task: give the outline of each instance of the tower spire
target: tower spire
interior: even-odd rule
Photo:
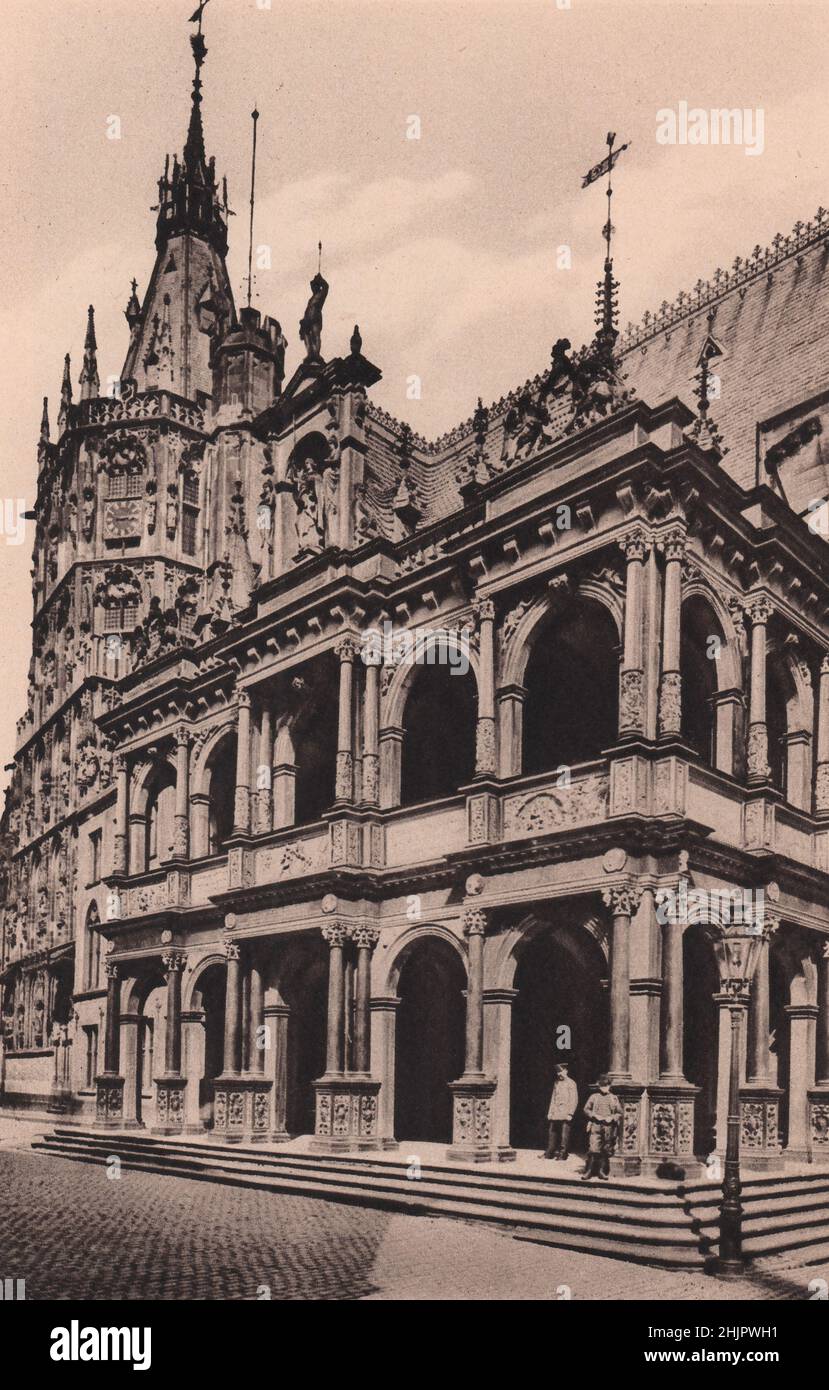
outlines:
[[[81,399],[85,400],[97,397],[100,391],[100,382],[97,365],[97,345],[95,333],[94,314],[94,307],[90,305],[88,311],[88,320],[84,348],[83,364],[79,380],[81,388]]]
[[[44,397],[40,431],[40,441],[43,443],[48,443],[50,439],[50,428],[48,412],[48,397]]]
[[[64,366],[60,398],[61,402],[58,415],[58,426],[61,433],[68,424],[72,407],[71,356],[67,353],[64,359]]]

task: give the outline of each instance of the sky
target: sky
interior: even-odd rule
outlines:
[[[289,340],[288,376],[302,357],[297,330],[321,241],[329,286],[322,354],[344,353],[354,324],[359,322],[365,355],[384,372],[372,398],[431,439],[470,416],[478,396],[490,402],[543,368],[558,336],[578,344],[592,334],[595,283],[601,273],[604,184],[581,189],[582,175],[604,155],[608,129],[630,144],[614,174],[615,261],[622,326],[813,214],[828,199],[825,55],[829,48],[829,5],[789,0],[654,0],[231,0],[209,0],[205,12],[204,123],[207,149],[228,179],[232,207],[230,275],[240,300],[247,268],[251,110],[260,110],[255,245],[269,248],[270,267],[257,270],[253,302],[280,320]],[[55,422],[64,352],[70,351],[76,398],[88,304],[95,304],[101,380],[119,375],[128,343],[124,311],[133,275],[143,293],[154,261],[154,204],[165,154],[182,151],[189,112],[191,0],[1,0],[0,33],[5,72],[0,101],[0,454],[3,510],[35,500],[37,433],[44,394]],[[0,767],[12,757],[16,718],[23,712],[31,636],[31,533],[12,545],[7,525],[0,536],[0,609],[4,618]],[[697,108],[762,110],[763,148],[658,143],[658,111]]]

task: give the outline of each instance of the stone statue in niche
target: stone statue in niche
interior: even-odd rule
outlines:
[[[168,499],[166,507],[166,524],[167,534],[170,539],[174,539],[178,528],[178,502],[177,489],[174,483],[168,486]]]
[[[323,514],[320,493],[320,480],[312,460],[308,458],[303,461],[295,472],[293,479],[293,492],[297,510],[295,526],[297,537],[301,551],[318,551],[322,549],[325,539]]]
[[[82,518],[82,533],[84,540],[88,542],[93,539],[95,526],[96,504],[96,493],[92,487],[88,486],[83,489]]]

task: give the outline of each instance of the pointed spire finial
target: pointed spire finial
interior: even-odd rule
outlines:
[[[43,401],[43,406],[40,430],[40,440],[44,443],[48,443],[50,439],[50,428],[48,412],[48,397],[44,396]]]
[[[141,314],[140,304],[137,295],[137,280],[133,279],[131,283],[131,293],[125,313],[126,318],[131,332],[133,332],[140,320]]]
[[[64,365],[60,399],[61,401],[58,416],[58,424],[59,432],[63,432],[69,421],[72,405],[71,361],[68,352],[64,359]]]
[[[97,365],[97,347],[94,320],[94,307],[90,305],[88,311],[88,320],[84,348],[83,364],[79,380],[81,388],[81,400],[94,399],[100,392],[100,382]]]

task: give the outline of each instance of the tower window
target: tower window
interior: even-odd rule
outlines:
[[[125,472],[117,471],[109,475],[108,497],[122,499],[139,497],[142,492],[142,475],[138,472]]]
[[[138,607],[136,603],[126,602],[110,606],[104,609],[104,632],[114,632],[131,631],[136,627],[138,619]]]
[[[184,506],[182,517],[182,549],[184,554],[195,555],[197,546],[197,531],[198,509],[190,506]]]

